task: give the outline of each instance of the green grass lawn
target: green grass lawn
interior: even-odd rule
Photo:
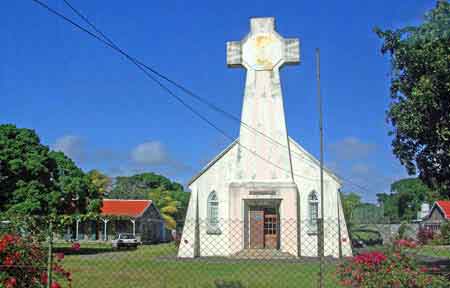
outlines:
[[[450,258],[450,246],[445,246],[429,245],[425,245],[419,248],[418,250],[418,254],[421,255],[435,257],[445,257]]]
[[[128,250],[112,251],[109,245],[81,243],[82,248],[78,253],[70,255],[66,254],[63,263],[64,267],[73,273],[73,287],[128,287],[231,287],[235,288],[272,287],[318,287],[319,263],[296,263],[276,262],[268,260],[230,261],[219,259],[186,260],[182,261],[169,257],[176,255],[176,247],[172,244],[167,244],[147,246],[141,246],[135,250]],[[335,264],[326,264],[326,287],[335,287]],[[61,244],[56,246],[56,250],[67,250],[68,244]]]

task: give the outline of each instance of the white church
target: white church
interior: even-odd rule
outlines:
[[[328,170],[324,170],[324,190],[323,203],[320,203],[320,162],[288,136],[284,113],[283,98],[279,71],[284,65],[300,63],[299,39],[284,38],[276,32],[274,18],[250,18],[251,32],[241,41],[227,42],[227,63],[229,67],[242,67],[246,69],[246,78],[239,137],[204,167],[190,182],[191,197],[177,257],[188,258],[210,256],[226,256],[245,255],[246,251],[273,251],[294,257],[318,257],[318,235],[317,218],[323,217],[325,221],[324,230],[324,247],[325,255],[334,257],[351,256],[351,245],[344,217],[339,194],[341,183],[338,177]],[[320,205],[324,205],[324,215],[320,215]]]

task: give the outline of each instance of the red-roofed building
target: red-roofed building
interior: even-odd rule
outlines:
[[[147,208],[149,208],[152,204],[152,200],[132,200],[110,199],[104,199],[103,204],[101,210],[101,215],[106,216],[126,216],[136,218],[143,214]]]
[[[435,231],[439,230],[441,224],[449,221],[450,219],[450,201],[448,200],[441,200],[435,202],[430,210],[429,214],[425,218],[423,221],[424,226]]]
[[[116,237],[120,233],[128,233],[133,234],[144,243],[156,243],[169,241],[171,233],[166,229],[164,221],[159,212],[151,200],[104,199],[102,205],[100,216],[100,220],[78,221],[74,224],[72,238],[76,240],[110,240]]]

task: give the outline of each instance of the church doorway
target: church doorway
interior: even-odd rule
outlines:
[[[278,207],[249,206],[248,223],[249,232],[248,238],[249,242],[247,247],[251,249],[279,249],[279,238],[280,232]]]

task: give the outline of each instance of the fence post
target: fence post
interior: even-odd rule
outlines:
[[[53,236],[53,225],[52,220],[50,220],[49,227],[48,247],[48,251],[47,268],[47,288],[51,288],[52,280],[52,274],[53,258],[52,254]]]

